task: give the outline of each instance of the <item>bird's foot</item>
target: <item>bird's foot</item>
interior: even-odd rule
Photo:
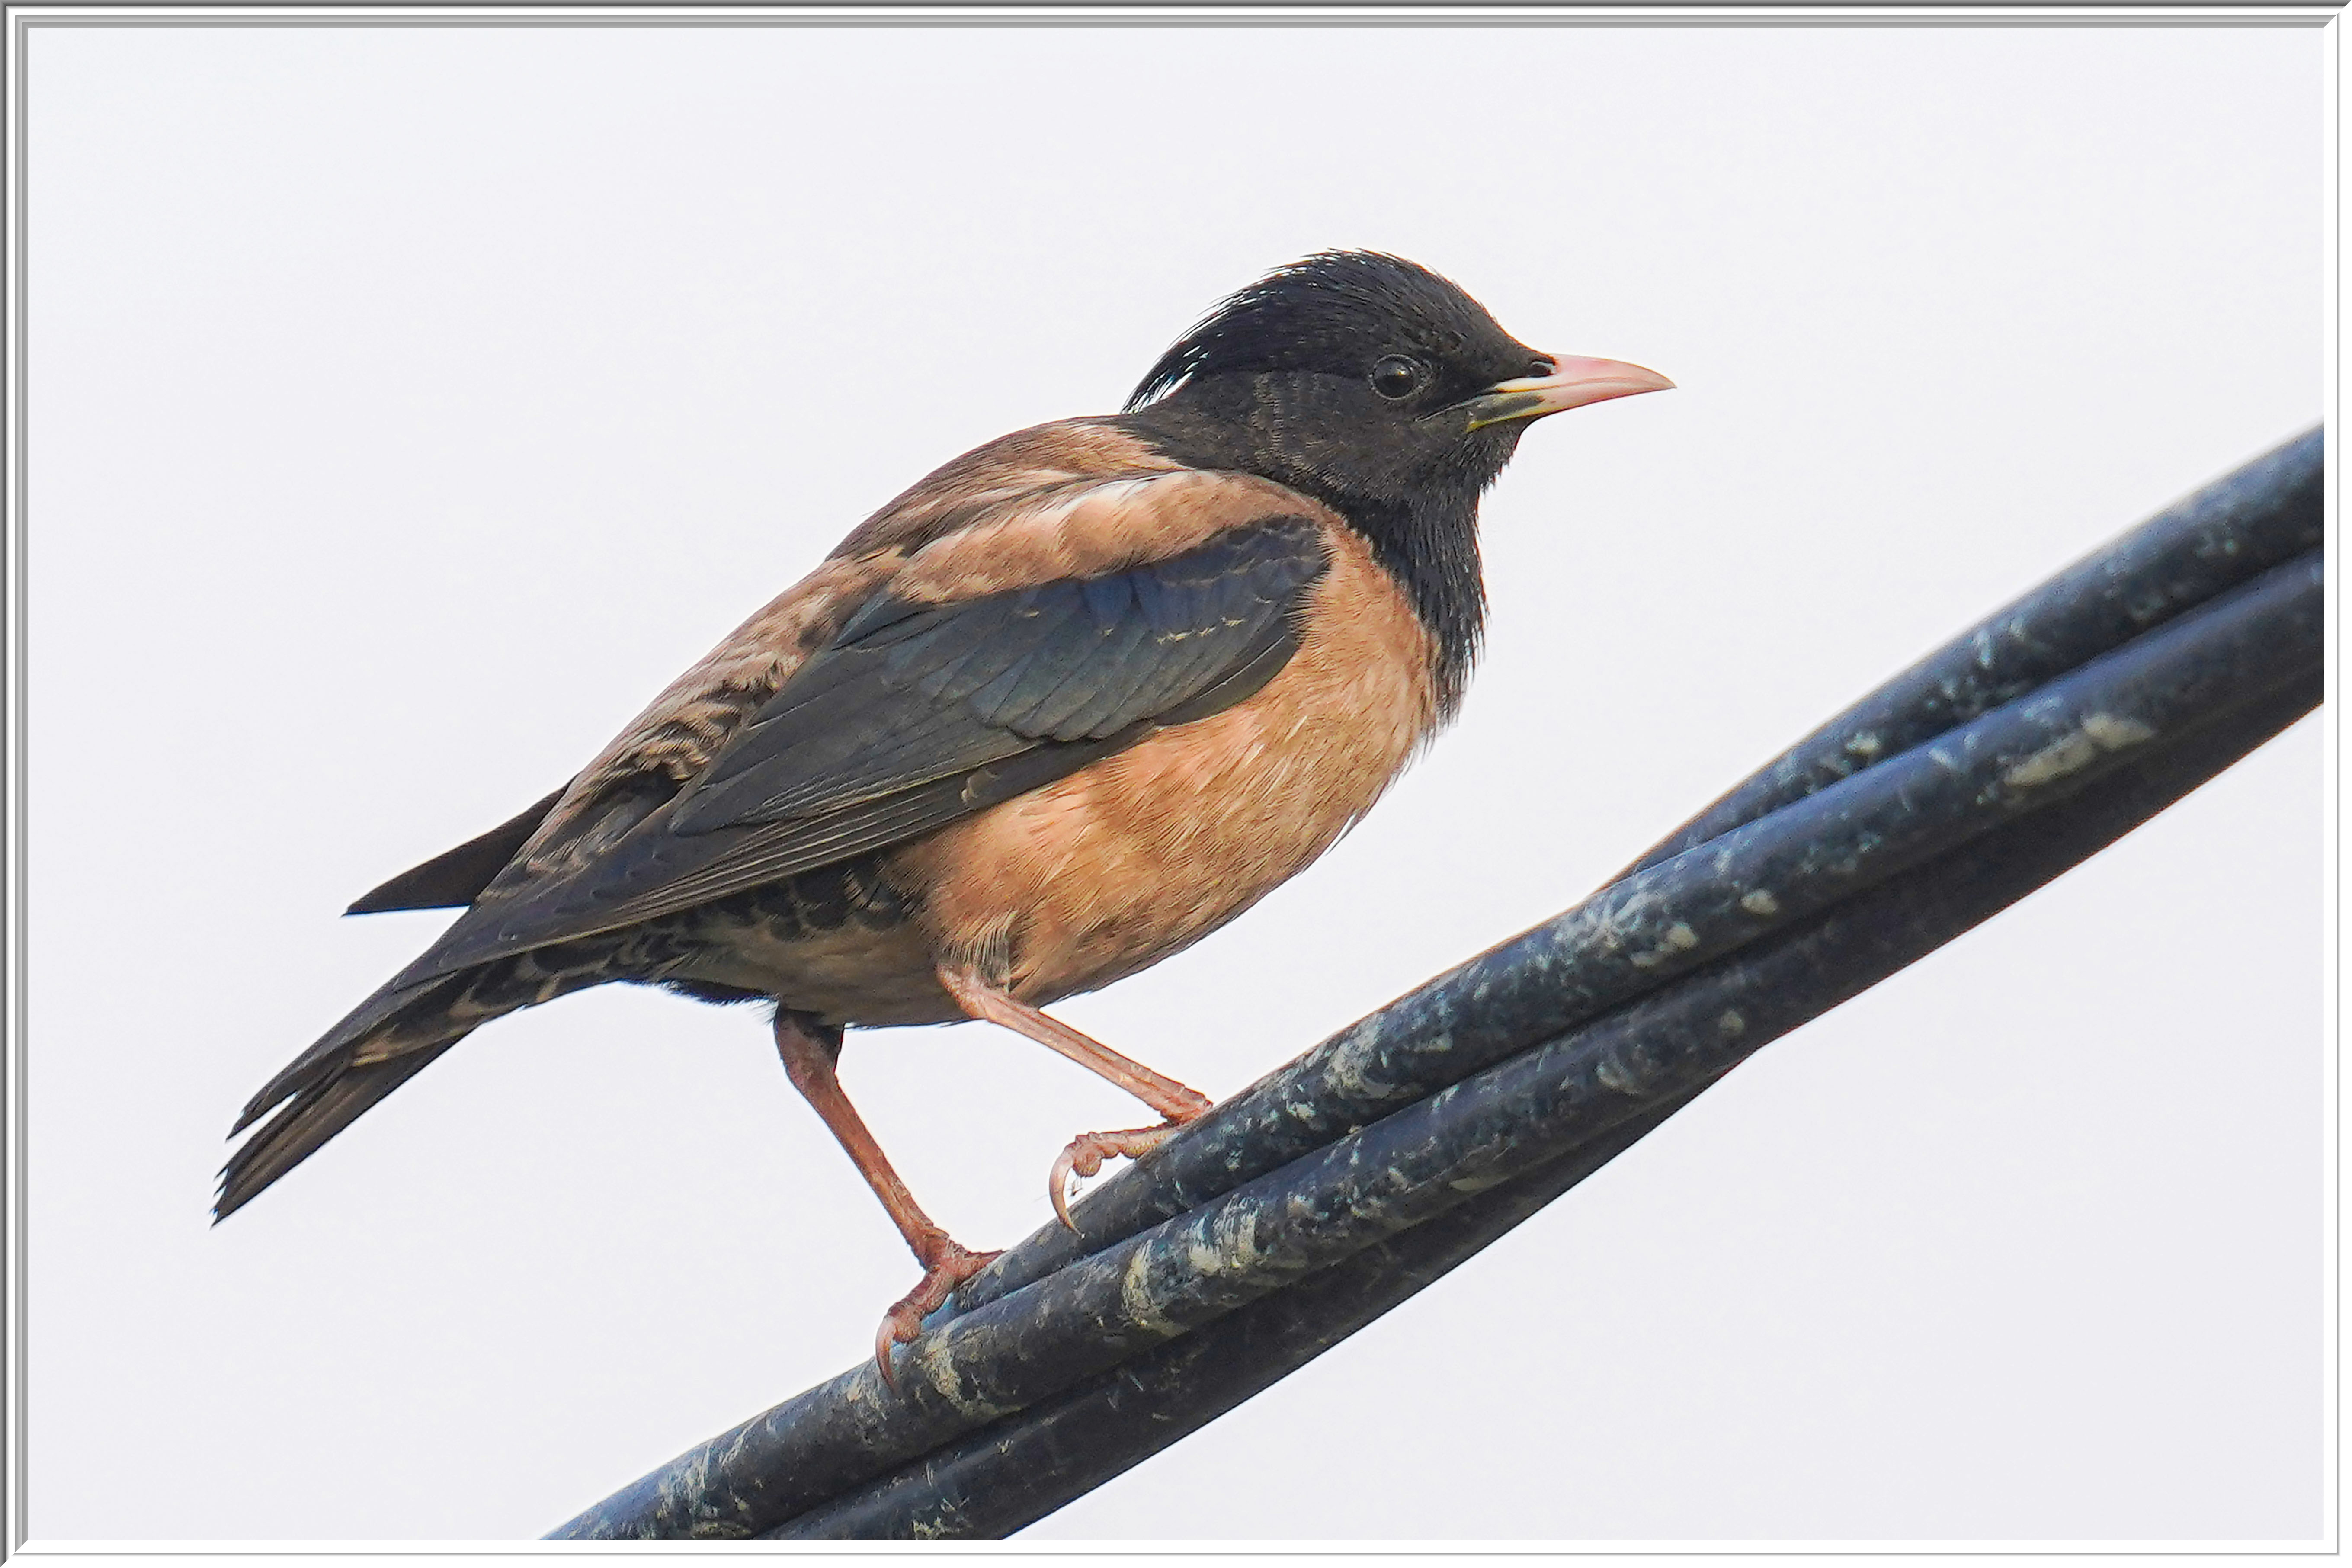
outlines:
[[[967,1249],[941,1232],[917,1249],[918,1259],[925,1265],[925,1274],[918,1286],[887,1312],[875,1341],[877,1364],[886,1384],[896,1391],[892,1355],[895,1345],[911,1342],[920,1335],[922,1320],[943,1304],[957,1288],[1001,1255],[998,1251],[976,1252]]]
[[[1068,1205],[1068,1191],[1074,1177],[1091,1177],[1099,1172],[1107,1160],[1120,1157],[1139,1159],[1154,1150],[1202,1112],[1195,1110],[1192,1114],[1149,1128],[1085,1133],[1072,1141],[1054,1163],[1049,1177],[1049,1191],[1055,1212],[1066,1227],[1076,1230]],[[1209,1103],[1203,1099],[1202,1110]]]

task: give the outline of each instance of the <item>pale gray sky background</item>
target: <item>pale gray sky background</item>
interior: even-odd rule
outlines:
[[[847,1163],[784,1081],[758,1015],[611,987],[487,1027],[217,1233],[205,1211],[237,1105],[434,932],[441,916],[335,917],[376,880],[500,820],[563,779],[667,679],[905,483],[982,439],[1044,418],[1109,409],[1202,309],[1271,265],[1334,245],[1395,249],[1455,277],[1527,342],[1656,365],[1683,389],[1570,414],[1535,430],[1486,508],[1493,637],[1461,725],[1328,860],[1196,951],[1063,1010],[1072,1022],[1219,1096],[1444,966],[1566,906],[1780,747],[1979,616],[2322,414],[2324,47],[2314,27],[1906,27],[37,29],[30,43],[30,1527],[36,1538],[517,1537],[539,1533],[684,1447],[856,1361],[913,1267]],[[1517,1235],[1286,1384],[1037,1528],[1034,1538],[2303,1538],[2323,1527],[2322,725],[2311,721],[2062,883],[1760,1057]],[[853,1037],[844,1075],[919,1195],[968,1243],[1003,1245],[1045,1218],[1045,1170],[1069,1134],[1129,1114],[1117,1093],[1011,1035],[977,1026]]]

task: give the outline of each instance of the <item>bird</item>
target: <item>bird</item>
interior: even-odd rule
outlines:
[[[837,1081],[845,1029],[987,1020],[1045,1045],[1135,1096],[1156,1121],[1076,1136],[1049,1169],[1051,1201],[1066,1225],[1068,1184],[1118,1158],[1141,1159],[1210,1108],[1210,1100],[1042,1011],[1139,972],[1222,928],[1330,848],[1460,708],[1486,616],[1476,510],[1535,419],[1675,384],[1639,364],[1539,352],[1514,339],[1462,288],[1419,264],[1381,251],[1328,250],[1277,268],[1220,301],[1165,352],[1115,415],[1059,419],[999,437],[944,464],[866,517],[824,559],[675,680],[573,778],[508,822],[373,889],[346,912],[462,909],[440,937],[261,1088],[237,1116],[213,1214],[225,1220],[485,1022],[603,983],[652,984],[707,1003],[765,1003],[785,1074],[838,1141],[913,1253],[922,1277],[884,1316],[873,1346],[880,1369],[993,1253],[965,1248],[921,1209]]]

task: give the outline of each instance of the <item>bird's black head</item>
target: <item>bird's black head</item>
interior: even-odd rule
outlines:
[[[1281,268],[1224,300],[1162,356],[1129,400],[1124,422],[1181,462],[1253,472],[1315,496],[1347,517],[1405,587],[1439,644],[1442,695],[1449,707],[1457,700],[1477,645],[1485,608],[1475,523],[1478,496],[1507,464],[1529,420],[1580,404],[1671,385],[1654,373],[1606,361],[1563,359],[1517,342],[1461,288],[1409,260],[1373,252],[1327,252]]]

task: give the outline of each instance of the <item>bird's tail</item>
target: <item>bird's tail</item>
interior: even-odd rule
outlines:
[[[461,974],[406,987],[394,981],[373,994],[266,1084],[246,1105],[229,1134],[233,1138],[276,1110],[232,1155],[222,1172],[214,1214],[215,1223],[242,1206],[449,1048],[487,1016],[461,1016],[449,1004],[469,977]]]
[[[420,980],[396,976],[272,1079],[245,1107],[229,1136],[262,1122],[224,1166],[214,1212],[215,1224],[248,1202],[467,1035],[497,1016],[613,977],[605,964],[608,944],[573,943]]]
[[[292,1096],[291,1100],[234,1152],[224,1169],[213,1215],[215,1223],[234,1213],[457,1042],[452,1040],[376,1062],[347,1065]]]

